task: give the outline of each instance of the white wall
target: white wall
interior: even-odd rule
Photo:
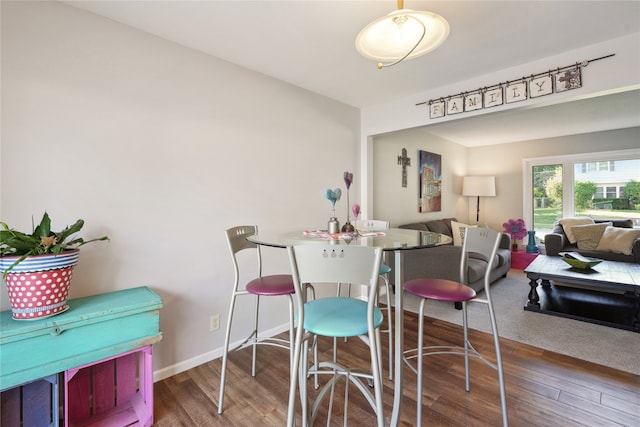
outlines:
[[[388,218],[393,224],[452,215],[464,220],[474,211],[460,194],[460,176],[470,173],[496,172],[498,197],[482,202],[481,215],[493,218],[488,224],[494,226],[503,219],[518,216],[512,207],[521,205],[521,157],[592,149],[603,143],[598,137],[566,143],[530,141],[521,145],[469,149],[436,138],[419,129],[390,134],[383,133],[423,125],[427,116],[413,105],[427,98],[509,79],[515,71],[564,64],[566,58],[548,58],[491,76],[485,76],[362,112],[303,90],[57,2],[1,2],[2,72],[0,172],[0,219],[21,231],[30,229],[32,214],[38,218],[46,208],[58,228],[83,217],[87,224],[82,236],[110,235],[111,243],[96,243],[83,249],[72,287],[72,298],[144,285],[160,293],[164,302],[160,323],[165,339],[155,346],[155,367],[161,377],[219,356],[224,334],[208,332],[210,313],[220,313],[224,324],[233,274],[222,230],[240,223],[258,224],[262,228],[288,229],[323,228],[331,211],[323,190],[343,186],[342,174],[346,169],[355,173],[350,202],[360,201],[369,217]],[[417,149],[443,154],[443,210],[440,214],[418,214]],[[578,57],[595,57],[616,50],[616,64],[630,64],[595,80],[598,91],[608,84],[638,83],[637,56],[637,38],[580,50]],[[279,329],[287,322],[283,302],[265,304],[268,327]],[[284,250],[265,250],[267,273],[289,269]],[[404,146],[412,159],[407,188],[401,188],[397,156]],[[638,140],[637,130],[621,138],[625,149]],[[592,76],[602,76],[603,70],[598,63],[588,66]],[[0,291],[0,309],[9,308],[4,286]],[[342,220],[347,208],[343,199],[337,207]],[[616,149],[608,143],[602,150]]]
[[[362,119],[363,137],[422,126],[426,126],[432,123],[451,121],[535,105],[549,105],[570,99],[587,97],[633,87],[637,88],[640,83],[640,76],[636,71],[640,70],[640,32],[630,35],[583,47],[549,57],[536,59],[524,64],[515,64],[511,67],[488,74],[478,76],[470,80],[454,82],[444,87],[433,87],[426,91],[413,94],[408,97],[369,107],[362,110]],[[550,70],[579,61],[607,56],[612,53],[616,55],[605,60],[589,63],[584,75],[584,86],[568,91],[554,93],[552,97],[531,98],[517,103],[507,103],[487,109],[481,109],[457,115],[449,115],[436,119],[429,119],[428,104],[418,104],[450,95],[462,93],[529,75],[533,73]]]
[[[261,228],[296,229],[324,227],[331,211],[323,190],[343,186],[342,172],[349,169],[359,181],[359,112],[353,108],[108,20],[56,2],[2,2],[2,73],[1,220],[16,229],[30,231],[32,214],[38,219],[46,208],[58,229],[82,217],[86,222],[83,238],[107,234],[112,241],[83,247],[71,289],[72,298],[146,285],[162,296],[161,327],[165,339],[155,346],[155,368],[164,376],[220,355],[233,273],[223,234],[226,228],[240,224],[258,224]],[[281,327],[287,322],[285,301],[264,304],[267,328]],[[285,251],[265,250],[266,273],[289,270]],[[209,333],[209,314],[221,313],[221,331]],[[0,293],[2,309],[9,309],[4,285]],[[351,188],[351,202],[358,200],[358,185]],[[342,218],[346,209],[344,200],[338,203],[338,213]]]
[[[375,137],[373,145],[373,217],[390,220],[392,227],[407,223],[447,217],[456,217],[461,221],[467,221],[466,212],[467,201],[461,195],[461,177],[467,175],[467,148],[432,135],[422,129],[412,129]],[[420,213],[418,201],[419,193],[419,164],[418,149],[442,155],[442,203],[440,212]],[[407,169],[407,187],[401,187],[402,167],[398,165],[397,158],[402,152],[402,148],[407,148],[407,155],[411,160],[411,164]]]
[[[523,211],[523,169],[522,159],[529,158],[613,151],[617,150],[638,149],[640,145],[640,127],[631,128],[528,141],[473,148],[469,148],[469,174],[488,174],[491,169],[496,176],[497,197],[485,198],[485,210],[480,215],[487,215],[489,224],[498,230],[502,228],[502,224],[511,218],[525,218]]]
[[[481,198],[480,209],[480,222],[500,231],[504,222],[511,218],[523,218],[523,200],[522,159],[528,158],[621,150],[637,148],[640,140],[640,127],[624,129],[480,147],[467,148],[429,134],[428,128],[399,131],[374,138],[373,149],[374,164],[373,211],[375,217],[391,219],[392,225],[449,217],[455,217],[464,222],[475,223],[476,199],[461,196],[461,177],[465,175],[494,175],[496,179],[496,197]],[[417,213],[418,186],[417,152],[418,148],[442,155],[443,172],[442,187],[442,212]],[[408,156],[412,158],[412,165],[408,170],[408,188],[402,188],[400,184],[401,170],[397,163],[397,157],[403,147],[407,148]]]
[[[361,110],[361,144],[363,155],[361,162],[364,179],[361,186],[363,212],[367,215],[381,217],[377,212],[371,212],[375,200],[373,184],[374,176],[378,171],[373,168],[373,153],[379,136],[399,131],[427,126],[435,122],[428,115],[428,105],[416,105],[426,101],[491,85],[521,76],[569,64],[576,60],[592,59],[615,53],[613,57],[588,64],[588,81],[580,88],[555,94],[551,97],[534,98],[528,100],[465,113],[438,118],[437,122],[456,120],[512,109],[551,104],[572,99],[578,99],[640,87],[640,33],[635,34],[606,41],[550,57],[537,59],[525,64],[516,64],[512,67],[465,81],[454,82],[445,87],[434,87],[425,92],[413,94],[408,97],[366,108]]]

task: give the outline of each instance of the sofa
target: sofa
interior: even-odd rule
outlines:
[[[405,251],[403,259],[404,280],[426,277],[460,281],[460,265],[462,250],[461,244],[457,246],[453,244],[448,245]],[[498,261],[490,275],[490,279],[492,283],[502,277],[506,277],[511,265],[511,236],[503,233],[497,254]],[[412,229],[422,231],[430,231],[447,235],[453,237],[452,220],[457,227],[459,224],[456,218],[447,218],[436,220],[400,225],[399,228]],[[474,258],[472,253],[468,261],[468,266],[466,274],[467,284],[475,290],[480,291],[484,286],[483,278],[488,263],[479,256]],[[394,261],[392,258],[388,264],[394,269]],[[393,275],[390,278],[393,283]]]
[[[555,224],[552,233],[546,234],[544,240],[546,255],[557,256],[562,252],[569,252],[576,251],[584,256],[606,260],[636,263],[640,263],[640,230],[633,228],[633,219],[592,219],[588,217],[563,218]]]

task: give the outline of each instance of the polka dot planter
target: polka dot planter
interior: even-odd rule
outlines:
[[[49,255],[31,256],[22,261],[7,273],[6,281],[13,319],[20,320],[30,320],[41,319],[61,313],[68,309],[67,303],[70,284],[74,267],[78,262],[79,250],[75,250],[56,255]],[[19,257],[1,257],[0,262],[0,271],[4,271],[12,265]]]

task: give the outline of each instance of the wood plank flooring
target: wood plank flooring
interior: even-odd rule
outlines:
[[[594,364],[501,338],[510,426],[621,426],[640,427],[640,376]],[[250,376],[251,353],[249,349],[231,354],[229,358],[224,412],[221,416],[217,412],[221,358],[155,383],[155,425],[161,427],[174,426],[277,426],[286,424],[289,369],[287,350],[262,345],[258,350],[257,376]],[[463,358],[455,356],[438,355],[426,357],[423,385],[423,424],[433,426],[497,426],[501,424],[500,403],[496,372],[477,360],[471,362],[471,392],[465,392]],[[437,342],[459,344],[462,327],[425,317],[425,346]],[[350,426],[370,426],[376,424],[371,408],[353,385],[349,388],[348,421]],[[415,374],[405,365],[404,372],[405,380],[401,426],[415,426]],[[338,341],[340,362],[368,367],[368,348],[356,338],[346,342]],[[393,383],[387,379],[387,339],[382,334],[383,351],[385,416],[389,421],[393,398]],[[405,349],[416,345],[417,315],[405,312]],[[493,360],[491,335],[473,330],[471,334],[473,345]],[[343,413],[343,389],[337,388],[330,425],[341,425]],[[321,351],[327,359],[331,354],[331,340],[320,340]],[[326,407],[317,418],[316,425],[327,425]]]

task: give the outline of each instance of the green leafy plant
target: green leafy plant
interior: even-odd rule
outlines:
[[[32,233],[28,234],[11,229],[6,223],[0,221],[0,257],[11,256],[19,256],[19,258],[4,271],[3,278],[6,278],[6,274],[13,268],[29,256],[52,254],[59,254],[67,251],[76,249],[88,243],[110,239],[106,236],[89,240],[74,236],[84,227],[84,221],[81,219],[77,220],[74,224],[65,228],[59,232],[55,232],[51,230],[51,221],[49,215],[45,212],[40,223],[36,226],[32,223]]]
[[[562,179],[562,170],[558,169],[555,174],[546,181],[545,187],[545,191],[547,195],[551,200],[553,206],[562,206],[562,199],[563,195],[562,192],[563,188]]]
[[[624,193],[626,197],[630,199],[631,203],[634,204],[640,203],[640,182],[634,180],[630,180],[624,187]]]
[[[597,189],[597,185],[590,181],[578,181],[574,183],[574,201],[576,209],[584,210],[588,208]]]

